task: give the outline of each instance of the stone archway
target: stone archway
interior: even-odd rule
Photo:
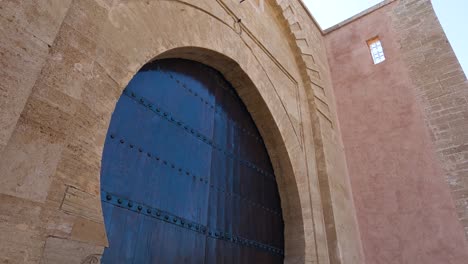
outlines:
[[[315,225],[312,214],[312,204],[308,177],[313,168],[314,160],[308,166],[303,150],[290,122],[289,114],[282,105],[292,98],[280,98],[272,85],[280,85],[281,81],[264,70],[268,67],[278,67],[273,61],[264,59],[259,55],[266,51],[253,48],[256,44],[240,35],[235,22],[231,27],[231,21],[201,8],[177,1],[161,1],[148,4],[131,2],[121,8],[114,8],[113,13],[109,14],[112,22],[107,24],[112,30],[101,35],[104,45],[117,44],[105,58],[100,59],[100,64],[107,68],[108,75],[114,80],[122,90],[141,67],[149,61],[156,59],[177,57],[201,62],[220,71],[235,88],[254,119],[266,143],[276,174],[280,175],[278,183],[285,213],[285,263],[300,263],[317,258],[315,234]],[[173,17],[159,24],[156,33],[151,28],[146,31],[131,31],[144,25],[144,20],[126,21],[125,16],[128,12],[142,12],[143,16],[164,17],[171,12],[184,9],[185,16]],[[182,25],[176,33],[170,30],[175,23]],[[208,29],[197,25],[211,25]],[[109,56],[119,55],[117,59]],[[304,89],[299,85],[296,89]],[[302,118],[309,118],[307,114]],[[127,67],[122,67],[123,62]],[[124,43],[118,43],[124,39]]]
[[[297,99],[284,92],[283,84],[290,85],[290,77],[297,80],[295,88],[304,95],[304,88],[295,70],[298,66],[289,60],[282,69],[272,54],[251,34],[239,31],[239,23],[216,4],[194,1],[116,1],[112,6],[105,1],[74,1],[51,48],[50,55],[29,97],[13,134],[4,152],[5,159],[0,167],[15,184],[20,181],[11,168],[24,161],[23,156],[15,154],[25,152],[32,157],[25,162],[34,161],[41,165],[41,173],[25,171],[34,176],[34,197],[26,191],[15,191],[12,195],[34,202],[26,204],[18,201],[19,206],[34,208],[33,214],[21,214],[24,218],[41,220],[33,224],[36,248],[27,249],[31,259],[48,263],[81,262],[88,255],[93,261],[106,242],[100,204],[99,178],[102,150],[111,115],[119,96],[130,80],[142,66],[153,59],[178,57],[202,62],[220,71],[236,89],[250,112],[264,139],[276,173],[284,210],[286,263],[301,263],[310,262],[317,258],[316,226],[321,227],[321,222],[314,224],[313,209],[322,210],[317,191],[311,191],[309,178],[315,177],[314,157],[307,158],[304,149],[310,146],[301,145],[300,133],[294,130],[285,102],[295,104]],[[294,53],[285,48],[278,53],[286,60],[294,57]],[[304,113],[298,123],[311,124],[309,115]],[[282,43],[284,35],[278,34],[276,40]],[[293,73],[285,78],[288,70]],[[38,186],[35,182],[45,183]]]
[[[287,114],[279,112],[274,115],[271,108],[280,103],[274,99],[270,99],[258,89],[254,82],[250,77],[236,61],[218,52],[206,48],[194,47],[180,47],[167,50],[154,57],[153,60],[173,58],[179,58],[197,61],[218,70],[234,87],[249,111],[261,134],[264,141],[277,177],[277,181],[282,203],[285,231],[285,263],[301,263],[305,261],[307,244],[313,241],[306,241],[306,226],[304,222],[305,217],[301,203],[301,199],[297,183],[297,172],[295,172],[294,164],[290,157],[295,155],[290,151],[296,147],[290,144],[292,138],[288,138],[287,130],[293,129],[287,125],[281,128],[281,116]],[[302,195],[307,196],[307,192]],[[289,136],[293,133],[290,131]],[[281,132],[282,129],[286,131]]]

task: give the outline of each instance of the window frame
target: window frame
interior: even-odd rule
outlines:
[[[383,47],[382,42],[378,35],[366,41],[371,57],[372,61],[373,61],[374,65],[380,64],[386,61],[385,53]]]

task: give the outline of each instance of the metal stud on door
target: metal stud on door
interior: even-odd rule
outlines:
[[[101,178],[103,212],[109,242],[102,259],[104,263],[282,263],[284,252],[283,225],[280,201],[275,178],[266,149],[254,123],[235,91],[219,72],[200,63],[178,59],[168,59],[154,62],[142,68],[124,91],[118,102],[110,124],[103,155]]]

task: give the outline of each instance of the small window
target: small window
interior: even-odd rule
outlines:
[[[383,48],[380,39],[379,40],[378,36],[367,41],[374,63],[374,64],[378,64],[386,60],[385,59]]]

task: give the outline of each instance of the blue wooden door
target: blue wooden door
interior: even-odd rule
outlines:
[[[282,263],[284,254],[283,223],[279,196],[273,170],[263,142],[251,117],[234,90],[219,72],[200,63],[178,59],[155,61],[142,68],[124,91],[116,106],[108,132],[103,153],[101,179],[103,213],[109,242],[102,259],[104,264],[127,263],[243,263]]]

